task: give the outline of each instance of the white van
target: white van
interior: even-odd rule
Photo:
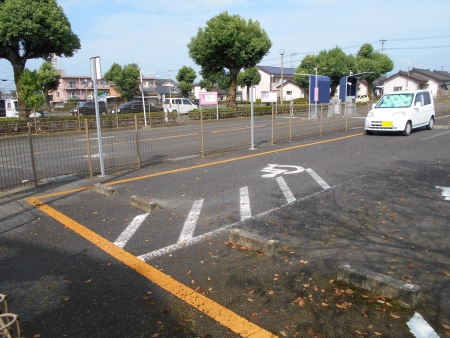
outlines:
[[[198,109],[198,106],[193,103],[189,100],[184,98],[166,98],[164,102],[163,107],[165,112],[175,112],[181,114],[186,114],[190,111],[196,109]]]
[[[369,112],[365,120],[365,126],[366,134],[372,135],[374,131],[402,131],[403,135],[408,136],[413,129],[425,126],[429,130],[433,129],[435,117],[435,111],[434,102],[430,91],[424,90],[417,90],[415,91],[407,91],[395,92],[390,94],[386,94],[379,100],[377,104],[373,104],[372,108]]]
[[[19,113],[18,100],[12,99],[8,99],[4,100],[3,99],[5,107],[4,114],[2,110],[2,112],[0,115],[0,116],[5,117],[19,117]]]

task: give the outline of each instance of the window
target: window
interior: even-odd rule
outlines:
[[[175,104],[182,104],[181,99],[175,99]]]
[[[286,95],[292,95],[292,91],[288,91],[287,90]]]
[[[394,92],[401,91],[402,91],[402,86],[397,86],[399,87],[394,87],[393,91],[394,89]]]
[[[405,108],[410,107],[413,99],[413,94],[386,94],[388,95],[384,95],[377,105],[376,108]]]
[[[422,105],[422,106],[424,105],[423,98],[423,97],[422,93],[418,93],[416,96],[415,103],[416,105],[419,101]]]
[[[190,104],[189,100],[185,99],[183,99],[183,104],[188,105]]]
[[[164,104],[169,104],[170,103],[170,99],[165,99]]]
[[[59,92],[56,92],[56,96],[59,97]]]
[[[424,100],[424,105],[428,105],[431,104],[431,100],[429,92],[424,92],[422,93]]]
[[[76,81],[70,81],[68,82],[69,84],[69,88],[76,88]]]

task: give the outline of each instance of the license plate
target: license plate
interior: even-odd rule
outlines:
[[[385,121],[387,122],[382,122],[382,126],[385,127],[391,127],[393,126],[392,121]]]

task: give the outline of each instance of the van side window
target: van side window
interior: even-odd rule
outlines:
[[[190,104],[189,100],[185,99],[183,99],[183,104],[187,105],[191,105]]]
[[[165,99],[164,104],[169,104],[170,103],[170,99]]]
[[[424,105],[428,105],[432,103],[431,102],[430,93],[428,92],[424,92],[423,95],[424,101]]]
[[[416,95],[415,104],[419,102],[423,104],[421,105],[424,105],[423,100],[423,98],[422,93],[419,93]]]
[[[181,99],[176,99],[175,102],[175,104],[182,104],[182,103]]]

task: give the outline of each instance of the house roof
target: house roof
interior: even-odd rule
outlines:
[[[169,82],[175,86],[178,86],[179,83],[172,79],[161,79],[157,78],[159,79],[155,79],[154,84],[155,82],[155,86],[162,86],[166,83],[170,83]]]
[[[287,84],[291,84],[299,88],[300,88],[294,81],[288,80],[284,82],[283,85],[284,86],[289,85]],[[281,84],[276,87],[277,88],[281,88]]]
[[[256,67],[261,70],[268,74],[272,75],[280,75],[281,77],[281,67],[261,66],[257,65]],[[291,68],[283,67],[283,75],[286,76],[293,76],[295,72],[296,68]]]
[[[414,73],[418,73],[423,76],[434,79],[438,81],[445,82],[450,80],[450,76],[444,73],[448,73],[447,72],[437,71],[431,71],[428,69],[423,69],[413,68],[412,71]]]
[[[168,86],[159,86],[155,87],[151,88],[152,89],[147,92],[149,92],[153,91],[159,94],[164,94],[171,91],[175,93],[179,93],[180,91],[178,87]]]
[[[424,83],[428,82],[428,78],[424,76],[418,75],[420,74],[412,73],[410,70],[409,74],[409,78],[411,81]],[[404,78],[408,78],[408,72],[405,72],[400,70],[399,72],[383,80],[382,83],[384,83],[395,78],[400,76]]]
[[[374,86],[377,86],[383,83],[387,78],[387,76],[380,76],[380,77],[374,80],[373,83]]]

